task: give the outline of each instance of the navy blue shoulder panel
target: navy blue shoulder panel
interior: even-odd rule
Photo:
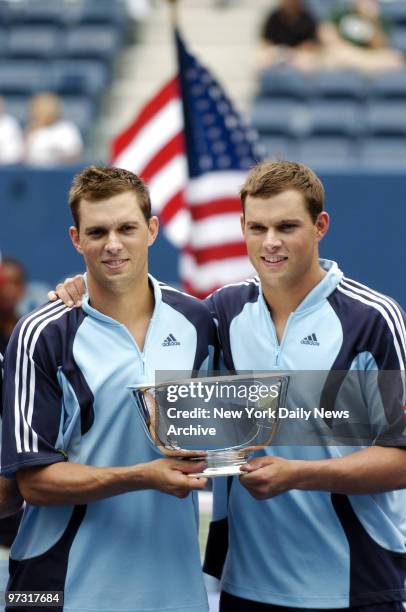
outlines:
[[[329,296],[328,300],[340,321],[343,332],[343,344],[332,368],[345,370],[349,368],[355,356],[360,353],[367,352],[371,353],[380,369],[397,370],[405,365],[405,315],[400,306],[396,304],[393,300],[360,285],[354,281],[344,278],[333,293]]]
[[[162,295],[162,301],[167,304],[180,313],[195,327],[197,334],[197,340],[196,353],[193,368],[194,371],[199,371],[203,363],[209,355],[209,346],[213,348],[217,354],[218,341],[216,328],[206,304],[198,299],[176,290],[160,284]]]
[[[404,385],[399,371],[405,368],[405,314],[396,302],[354,281],[344,278],[328,299],[342,326],[343,338],[342,345],[328,376],[321,400],[321,405],[332,405],[346,374],[357,355],[365,352],[372,355],[379,369],[378,382],[380,392],[387,417],[390,423],[403,427],[404,416],[401,411],[404,393]]]
[[[23,465],[45,464],[63,460],[62,454],[54,447],[58,435],[63,405],[62,394],[57,375],[60,369],[71,383],[80,404],[82,431],[87,431],[93,420],[93,396],[83,376],[73,358],[72,349],[75,336],[86,315],[81,309],[68,309],[59,301],[41,307],[20,320],[15,329],[8,345],[5,362],[2,464],[5,470],[15,471]]]
[[[73,351],[73,345],[77,331],[87,315],[81,308],[74,308],[67,311],[60,317],[49,323],[41,333],[42,339],[42,343],[37,343],[36,347],[35,356],[40,352],[44,352],[41,356],[41,362],[48,361],[47,366],[51,367],[47,371],[56,373],[59,368],[62,371],[71,385],[79,402],[81,414],[81,431],[82,435],[86,433],[92,425],[94,420],[94,410],[93,408],[94,398],[92,393],[83,374],[74,360]],[[54,363],[48,362],[55,359]]]
[[[239,284],[226,286],[218,290],[209,296],[205,301],[209,308],[212,316],[218,323],[218,330],[224,361],[227,368],[231,371],[235,370],[232,354],[230,340],[230,326],[233,319],[239,315],[247,303],[253,303],[257,301],[259,296],[259,281],[253,279]]]

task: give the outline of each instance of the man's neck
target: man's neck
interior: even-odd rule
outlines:
[[[93,308],[125,325],[129,328],[133,327],[137,321],[148,319],[152,316],[154,305],[154,300],[153,291],[149,284],[147,275],[143,280],[125,291],[119,291],[115,292],[106,290],[93,283],[91,278],[88,279],[89,302]]]
[[[282,321],[287,319],[290,314],[296,310],[310,292],[315,288],[327,273],[318,265],[312,274],[303,282],[299,284],[297,283],[293,286],[289,286],[274,288],[262,284],[263,294],[273,319]]]

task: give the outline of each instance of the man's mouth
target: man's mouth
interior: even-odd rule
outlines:
[[[108,260],[103,260],[102,264],[106,265],[109,269],[119,269],[125,265],[128,261],[128,259],[110,259]]]
[[[267,265],[272,266],[277,266],[288,259],[286,256],[276,255],[274,256],[261,256],[262,261]]]

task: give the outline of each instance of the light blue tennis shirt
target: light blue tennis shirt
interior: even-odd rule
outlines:
[[[15,474],[18,470],[65,461],[96,466],[125,466],[152,461],[161,457],[144,432],[138,412],[129,391],[129,385],[154,381],[156,369],[189,371],[207,371],[215,343],[216,331],[206,305],[150,278],[155,298],[155,305],[142,353],[125,326],[92,308],[86,299],[81,309],[67,309],[60,301],[43,306],[20,321],[10,341],[5,363],[2,467],[5,474]],[[195,494],[182,500],[152,489],[123,494],[78,506],[37,506],[27,505],[20,529],[11,551],[9,590],[64,591],[65,599],[63,610],[109,612],[117,611],[134,612],[168,611],[201,612],[207,611],[207,599],[202,578],[197,532],[198,518]]]
[[[264,501],[255,500],[240,483],[237,477],[227,483],[218,478],[215,483],[215,504],[205,568],[208,573],[219,574],[221,565],[218,553],[228,544],[222,577],[224,590],[238,597],[276,605],[309,608],[344,608],[406,599],[406,494],[404,490],[371,495],[341,495],[325,492],[292,490]],[[359,400],[371,416],[371,427],[394,418],[400,431],[392,446],[406,445],[404,414],[404,387],[401,373],[405,370],[406,341],[404,313],[394,301],[344,276],[334,262],[320,260],[326,275],[288,318],[282,340],[278,342],[275,328],[258,279],[217,290],[208,300],[212,315],[216,318],[226,366],[232,370],[285,371],[312,370],[345,372],[354,371],[394,371],[396,383],[387,388],[379,387],[380,398],[371,398],[372,407],[361,393]],[[271,446],[259,454],[274,455],[289,459],[330,459],[360,449],[333,445],[298,445]],[[401,408],[399,416],[387,412],[392,404]]]

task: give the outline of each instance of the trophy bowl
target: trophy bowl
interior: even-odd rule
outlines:
[[[166,456],[191,460],[206,460],[207,466],[203,472],[192,476],[211,477],[240,474],[240,466],[247,462],[249,453],[259,450],[271,444],[277,432],[279,417],[279,408],[284,405],[289,377],[283,374],[256,374],[192,378],[152,384],[138,384],[130,387],[145,433],[158,450]]]

